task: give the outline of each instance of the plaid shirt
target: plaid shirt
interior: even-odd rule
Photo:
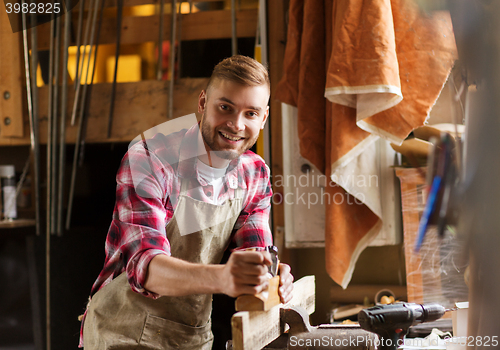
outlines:
[[[106,256],[104,266],[91,290],[92,295],[126,270],[131,289],[148,297],[157,298],[157,294],[147,291],[144,286],[148,264],[155,255],[162,254],[170,255],[170,245],[166,235],[165,227],[172,218],[179,197],[182,178],[189,182],[187,196],[202,189],[203,200],[209,202],[213,189],[212,185],[206,183],[198,174],[197,167],[200,135],[199,126],[196,125],[189,129],[167,135],[157,134],[151,139],[138,142],[132,146],[124,157],[117,174],[116,201],[111,225],[108,232],[105,248]],[[264,247],[272,244],[272,237],[268,222],[270,209],[271,190],[269,170],[263,159],[249,150],[229,163],[219,199],[221,202],[234,197],[234,190],[239,187],[244,191],[242,210],[234,226],[229,247]],[[80,336],[80,346],[83,346],[83,321]]]

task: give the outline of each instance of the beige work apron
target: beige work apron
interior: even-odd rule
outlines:
[[[205,294],[176,297],[163,296],[155,300],[132,291],[127,280],[126,271],[96,293],[89,304],[84,326],[84,350],[122,349],[145,349],[209,350],[212,348],[213,336],[211,330],[212,294]],[[228,245],[231,234],[242,207],[242,190],[235,189],[235,198],[228,200],[222,205],[216,205],[195,200],[186,195],[186,187],[187,181],[183,180],[179,200],[172,219],[165,228],[171,247],[171,256],[195,263],[212,264],[220,263],[224,252]],[[201,229],[188,235],[181,224],[188,221],[196,221],[201,223]],[[207,226],[210,222],[215,224]]]

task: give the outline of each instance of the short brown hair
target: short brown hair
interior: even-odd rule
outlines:
[[[215,66],[211,76],[207,85],[207,92],[215,80],[219,79],[223,80],[227,80],[244,85],[249,86],[267,85],[268,89],[270,89],[270,82],[268,70],[261,63],[254,59],[243,55],[234,55],[223,60]]]

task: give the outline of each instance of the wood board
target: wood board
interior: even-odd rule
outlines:
[[[231,38],[231,11],[227,10],[219,10],[217,11],[206,11],[188,14],[182,14],[178,21],[180,25],[178,29],[181,35],[180,40],[184,41],[189,40],[199,40]],[[157,42],[160,22],[159,16],[133,16],[129,17],[123,17],[121,29],[121,45],[134,44],[138,44],[146,42]],[[236,11],[237,26],[236,31],[238,37],[254,37],[256,33],[258,13],[256,9],[249,9]],[[116,44],[117,18],[105,18],[102,25],[99,41],[100,44]],[[38,44],[39,50],[45,50],[49,48],[49,41],[50,23],[45,23],[38,26]],[[164,28],[163,37],[166,41],[170,36],[170,29],[171,15],[164,15]],[[73,26],[77,21],[77,17],[73,17]],[[86,28],[86,20],[84,20],[83,27]],[[75,44],[70,42],[70,46]]]
[[[129,142],[141,133],[168,120],[167,117],[168,105],[167,101],[169,81],[150,80],[131,83],[118,83],[116,97],[111,137],[107,139],[107,116],[109,112],[110,95],[112,83],[103,83],[95,84],[93,88],[87,130],[86,142],[90,143],[109,142]],[[200,91],[206,87],[209,78],[185,78],[176,81],[174,99],[174,117],[179,117],[197,112],[197,102]],[[47,116],[48,86],[39,88],[39,131],[40,143],[46,143],[47,137]],[[69,125],[73,106],[74,89],[68,87],[68,102],[66,143],[75,143],[77,131],[77,122],[74,127]],[[30,145],[27,110],[24,114],[24,137],[0,137],[0,145]]]
[[[312,314],[315,310],[315,276],[305,276],[294,283],[293,299],[288,303],[284,305],[280,304],[267,311],[244,311],[238,312],[233,315],[231,323],[232,327],[232,341],[234,350],[259,350],[280,336],[284,329],[284,325],[281,324],[280,317],[280,309],[292,306],[298,306],[307,310],[308,314]]]
[[[21,115],[23,102],[27,98],[22,88],[25,79],[23,63],[24,62],[22,42],[22,32],[13,33],[4,4],[0,5],[0,103],[0,136],[11,137],[23,137],[24,130]]]

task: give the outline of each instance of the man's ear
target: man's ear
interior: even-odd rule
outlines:
[[[198,111],[199,113],[203,113],[204,112],[207,99],[207,95],[205,90],[202,90],[200,93],[198,103]]]
[[[264,129],[265,125],[266,122],[269,115],[269,106],[267,106],[266,111],[264,115],[264,117],[261,125],[261,129]]]

